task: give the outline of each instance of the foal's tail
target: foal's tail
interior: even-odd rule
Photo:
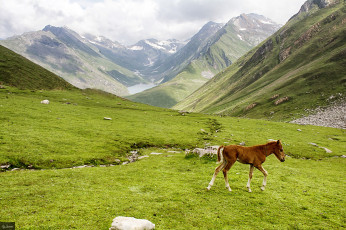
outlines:
[[[223,154],[219,154],[221,153],[221,149],[222,149],[222,153],[223,153],[223,149],[224,147],[222,144],[218,149],[217,154],[218,158],[218,162],[224,161],[223,160]]]

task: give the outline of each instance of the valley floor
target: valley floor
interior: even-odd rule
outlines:
[[[269,156],[263,167],[269,172],[267,190],[261,191],[262,174],[258,171],[254,171],[254,177],[251,184],[253,192],[247,193],[246,185],[249,167],[237,162],[229,172],[230,184],[233,190],[230,194],[225,188],[222,173],[219,174],[210,192],[205,189],[216,167],[215,160],[197,157],[185,158],[184,153],[174,153],[160,149],[150,151],[162,152],[162,155],[150,155],[148,151],[143,153],[151,156],[132,164],[109,167],[104,167],[65,169],[55,169],[32,171],[26,170],[0,173],[1,186],[0,211],[0,222],[15,222],[18,229],[108,229],[116,216],[130,216],[149,220],[155,224],[157,229],[326,229],[344,229],[346,221],[344,182],[345,158],[330,158],[317,161],[289,158],[282,164],[273,156]]]

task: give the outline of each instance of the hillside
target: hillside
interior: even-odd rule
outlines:
[[[166,60],[162,65],[157,68],[159,73],[163,77],[160,85],[140,93],[127,97],[131,100],[152,105],[169,108],[185,98],[200,87],[216,74],[225,68],[229,66],[253,47],[275,32],[280,26],[264,16],[253,14],[243,14],[234,18],[223,26],[217,23],[209,22],[192,38],[188,44]]]
[[[70,89],[74,88],[74,87],[58,76],[36,64],[27,59],[4,47],[0,45],[0,85],[4,84],[22,89],[62,89]]]
[[[235,63],[208,82],[185,100],[173,107],[175,109],[234,116],[280,120],[289,120],[303,116],[318,106],[325,106],[343,97],[345,92],[346,41],[345,16],[346,10],[344,1],[333,1],[329,4],[322,4],[323,0],[319,1],[309,1],[305,3],[300,12],[278,31],[258,46],[250,51]]]
[[[86,41],[79,35],[73,31],[65,27],[46,26],[42,31],[29,32],[19,36],[16,36],[0,41],[0,44],[27,58],[60,76],[73,85],[80,88],[96,88],[119,95],[124,95],[128,94],[127,88],[116,78],[124,76],[130,81],[141,82],[142,80],[131,71],[118,65],[105,57],[92,43]]]

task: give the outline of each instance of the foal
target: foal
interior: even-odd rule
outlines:
[[[280,140],[276,141],[273,141],[263,145],[259,145],[247,147],[236,145],[220,146],[218,149],[218,162],[220,162],[220,150],[223,149],[222,154],[222,160],[220,165],[216,168],[213,176],[206,190],[210,190],[211,186],[213,185],[217,175],[222,169],[223,171],[226,187],[230,192],[231,190],[228,180],[227,173],[234,163],[237,161],[244,164],[249,164],[250,168],[249,177],[247,185],[248,191],[251,192],[250,185],[254,168],[255,167],[262,172],[264,176],[263,183],[261,189],[265,190],[266,183],[268,172],[262,167],[262,163],[266,160],[266,157],[273,153],[281,162],[285,162],[285,155],[283,150],[281,141]]]

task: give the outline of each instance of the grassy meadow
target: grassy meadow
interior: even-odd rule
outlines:
[[[346,155],[345,145],[346,139],[345,130],[267,121],[206,115],[194,113],[184,114],[174,111],[136,103],[95,90],[21,90],[6,86],[0,93],[0,165],[10,165],[9,169],[20,168],[25,170],[1,172],[0,222],[16,222],[17,229],[108,229],[116,216],[130,216],[147,219],[155,224],[157,229],[345,229],[345,159],[336,156]],[[245,143],[249,145],[266,143],[268,139],[282,139],[287,158],[283,164],[271,155],[263,166],[269,172],[267,189],[263,192],[259,189],[264,176],[256,170],[252,182],[252,193],[248,193],[246,187],[249,167],[236,162],[229,174],[232,193],[226,191],[222,174],[218,175],[215,184],[209,192],[205,191],[216,166],[214,158],[185,157],[184,150],[213,145]],[[149,157],[128,165],[120,165],[134,149]],[[117,164],[112,167],[70,168],[84,164],[91,165]],[[330,149],[333,153],[326,153],[324,149],[314,146],[309,143]],[[49,105],[39,103],[45,99],[51,100]],[[164,154],[155,156],[150,152],[159,152]],[[113,120],[104,120],[106,116]]]

